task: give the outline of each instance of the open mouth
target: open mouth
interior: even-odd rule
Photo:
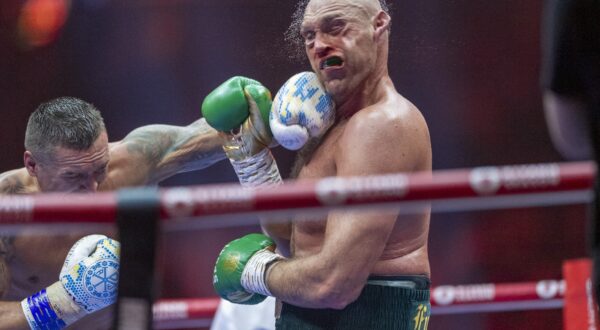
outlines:
[[[326,69],[332,67],[341,67],[343,64],[343,59],[337,56],[333,56],[321,61],[320,66],[320,68],[321,70]]]

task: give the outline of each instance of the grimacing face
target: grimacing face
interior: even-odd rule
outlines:
[[[328,0],[313,0],[307,6],[300,31],[305,43],[306,52],[312,68],[336,102],[342,102],[368,78],[369,74],[375,70],[376,63],[377,49],[374,33],[374,18],[378,11],[366,1]]]
[[[107,173],[109,160],[108,139],[106,132],[103,132],[89,149],[81,151],[61,147],[57,147],[52,153],[51,159],[42,161],[34,160],[34,164],[28,163],[26,155],[26,166],[30,174],[36,177],[39,187],[42,192],[95,192],[106,177]]]

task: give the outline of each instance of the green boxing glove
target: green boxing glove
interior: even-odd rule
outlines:
[[[247,95],[253,99],[261,114],[265,128],[269,130],[269,114],[272,102],[271,94],[267,88],[257,81],[244,77],[236,76],[223,83],[208,95],[204,98],[201,111],[208,124],[217,130],[223,132],[229,132],[239,128],[250,115],[250,105],[247,99]]]
[[[268,89],[258,82],[248,78],[238,76],[228,80],[215,89],[204,99],[201,111],[208,124],[217,130],[225,133],[224,149],[229,159],[238,160],[244,160],[258,153],[269,146],[272,141],[272,135],[269,124],[269,115],[272,103],[271,95]]]
[[[216,291],[221,297],[231,302],[241,304],[257,304],[261,302],[268,296],[272,296],[265,282],[266,272],[269,266],[276,261],[283,259],[283,257],[273,252],[276,248],[274,241],[267,236],[262,234],[254,233],[235,240],[226,245],[220,253],[217,259],[214,270],[213,279],[213,284]]]
[[[272,103],[271,94],[268,89],[258,82],[248,78],[238,76],[227,80],[208,95],[203,101],[201,111],[208,124],[220,132],[223,138],[223,148],[234,168],[242,185],[253,187],[281,182],[281,178],[275,161],[268,148],[273,141],[272,135],[269,124],[269,115]]]

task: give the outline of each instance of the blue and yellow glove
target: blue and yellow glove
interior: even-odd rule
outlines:
[[[331,126],[335,120],[335,103],[319,81],[317,76],[312,72],[301,72],[288,79],[276,94],[270,114],[270,127],[276,141],[285,148],[292,150],[300,149],[309,139],[322,136]]]
[[[118,242],[102,235],[90,235],[81,239],[73,245],[67,256],[58,281],[37,293],[25,299],[21,303],[22,309],[31,329],[62,329],[88,314],[104,308],[115,302],[117,295],[120,246]]]

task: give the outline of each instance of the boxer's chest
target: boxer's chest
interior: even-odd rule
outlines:
[[[14,242],[14,255],[8,264],[11,280],[8,296],[20,299],[42,289],[58,280],[61,267],[70,248],[77,239],[82,236],[61,235],[57,236],[25,235],[26,236],[16,238]]]
[[[343,126],[340,127],[336,127],[328,134],[303,165],[298,175],[298,179],[318,179],[337,175],[336,157],[339,137],[343,130]],[[309,254],[316,253],[321,248],[327,223],[326,218],[327,214],[323,214],[307,216],[298,216],[293,226],[293,243],[294,253],[299,256],[305,253]]]

